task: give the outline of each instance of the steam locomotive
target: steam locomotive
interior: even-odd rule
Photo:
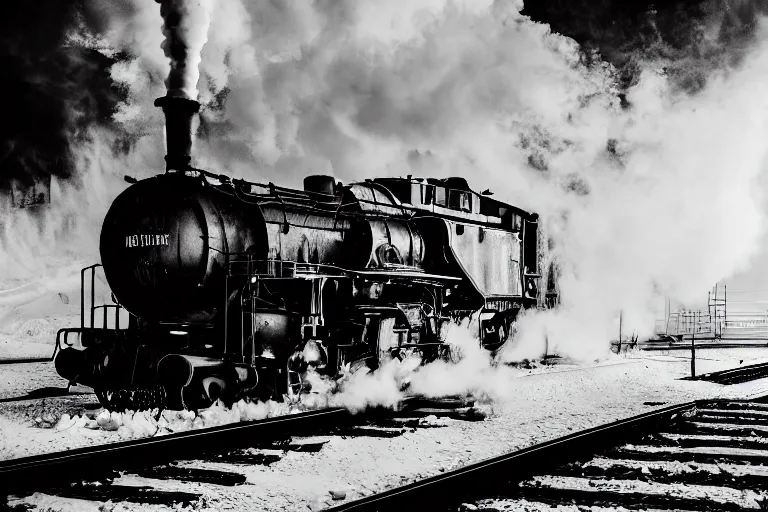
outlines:
[[[425,363],[446,355],[446,324],[472,315],[477,321],[480,343],[490,350],[502,345],[519,311],[544,302],[539,292],[539,235],[537,215],[472,191],[464,179],[380,178],[344,185],[327,176],[307,176],[302,191],[230,178],[190,167],[191,122],[200,104],[184,98],[164,97],[156,101],[166,116],[167,169],[164,174],[132,183],[112,204],[103,223],[100,245],[103,269],[117,309],[124,308],[131,316],[127,326],[84,326],[60,330],[57,336],[56,369],[67,381],[93,387],[103,404],[112,409],[150,407],[199,409],[220,399],[226,402],[244,398],[294,398],[308,389],[308,372],[335,377],[343,367],[353,370],[366,366],[373,369],[390,360],[417,353]]]

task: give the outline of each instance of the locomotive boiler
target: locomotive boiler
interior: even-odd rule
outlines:
[[[167,172],[133,183],[115,199],[104,219],[100,242],[101,263],[115,303],[111,307],[129,312],[129,325],[94,325],[63,329],[57,335],[56,371],[69,382],[93,387],[103,404],[112,409],[151,407],[202,409],[218,399],[229,402],[239,399],[294,398],[310,388],[307,377],[312,371],[333,378],[343,369],[376,368],[390,360],[416,352],[425,363],[446,355],[446,324],[471,316],[477,320],[480,343],[491,350],[503,343],[519,311],[539,304],[538,216],[472,191],[464,179],[380,178],[344,185],[327,176],[306,176],[303,191],[241,180],[190,167],[191,121],[200,105],[189,99],[166,97],[156,101],[166,115]]]

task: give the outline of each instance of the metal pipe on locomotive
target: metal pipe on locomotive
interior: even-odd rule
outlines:
[[[206,407],[218,399],[230,402],[245,397],[263,399],[297,395],[308,388],[306,374],[314,371],[334,378],[342,368],[376,367],[416,351],[425,363],[445,355],[447,322],[473,316],[478,322],[480,343],[492,350],[503,343],[519,311],[540,304],[537,215],[471,191],[464,179],[379,178],[344,186],[328,176],[307,176],[303,191],[231,178],[191,167],[191,122],[200,104],[183,98],[163,97],[155,102],[166,114],[167,172],[132,184],[114,200],[104,220],[99,244],[103,270],[116,304],[131,314],[128,326],[64,328],[57,335],[56,369],[65,380],[94,388],[104,405],[112,409],[137,407],[136,396],[145,396],[139,405],[191,409]],[[79,347],[67,341],[79,336]]]

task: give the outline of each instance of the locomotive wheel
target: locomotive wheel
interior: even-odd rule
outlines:
[[[142,411],[147,411],[155,409],[163,410],[165,405],[165,389],[159,386],[149,388],[129,389],[122,388],[116,389],[97,388],[94,391],[99,401],[103,407],[111,412]]]
[[[258,402],[266,402],[270,400],[274,400],[279,401],[281,396],[276,391],[274,386],[259,385],[256,389],[248,395],[248,399],[249,398]]]
[[[285,395],[283,381],[283,373],[273,368],[259,368],[259,381],[257,387],[246,393],[246,398],[260,402],[266,402],[270,400],[278,401],[282,401]]]
[[[207,408],[213,405],[214,401],[207,397],[201,389],[197,389],[190,387],[184,387],[181,391],[181,401],[184,409],[195,410]]]
[[[182,389],[174,389],[164,388],[165,398],[166,396],[165,403],[166,407],[170,410],[184,410],[184,402],[182,396]]]
[[[164,388],[166,397],[165,404],[168,409],[173,410],[188,410],[195,411],[201,409],[207,408],[213,405],[214,401],[206,396],[202,389],[190,387],[184,387],[182,388]]]

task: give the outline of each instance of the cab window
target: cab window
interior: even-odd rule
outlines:
[[[435,187],[435,193],[434,202],[436,205],[445,207],[447,204],[446,189],[443,187]]]

